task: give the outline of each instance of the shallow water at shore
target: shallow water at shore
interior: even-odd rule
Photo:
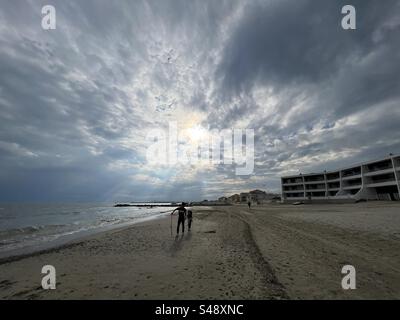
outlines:
[[[99,204],[1,204],[0,217],[0,256],[6,256],[16,250],[29,248],[28,252],[47,244],[47,247],[51,246],[51,242],[58,241],[64,237],[77,238],[83,234],[94,233],[107,229],[131,224],[163,216],[166,209],[161,207],[154,207],[150,208],[142,207],[134,207],[114,208],[112,204],[97,203]]]

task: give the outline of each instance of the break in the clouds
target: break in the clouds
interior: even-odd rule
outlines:
[[[341,28],[341,9],[348,1],[287,0],[241,1],[192,1],[180,0],[158,1],[40,1],[17,0],[0,2],[0,201],[41,201],[198,200],[255,188],[279,190],[279,177],[284,174],[327,169],[400,151],[400,5],[398,1],[351,0],[357,11],[357,29],[346,31]],[[181,129],[202,126],[207,129],[250,128],[255,130],[255,168],[253,175],[237,177],[233,166],[156,166],[148,163],[146,157],[148,131],[155,128],[166,128],[169,121],[177,121]],[[48,4],[54,5],[57,15],[57,30],[43,30],[41,26],[41,7]]]

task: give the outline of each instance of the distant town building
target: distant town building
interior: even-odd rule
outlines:
[[[249,192],[250,198],[251,201],[255,201],[258,202],[263,200],[267,200],[268,196],[266,192],[256,189],[258,190],[253,190]]]
[[[228,197],[228,201],[232,203],[236,203],[240,202],[240,196],[239,194],[235,194],[233,195]]]
[[[253,190],[249,192],[244,192],[239,194],[235,194],[228,197],[222,197],[217,200],[221,202],[238,203],[246,203],[249,201],[253,202],[260,203],[263,201],[280,199],[280,195],[278,194],[268,193],[264,191],[260,190],[256,189],[258,190]]]
[[[268,193],[264,191],[256,189],[249,192],[249,200],[252,201],[259,203],[263,201],[266,201],[274,199],[279,198],[279,196],[278,194]]]
[[[354,165],[333,171],[326,171],[324,172],[281,177],[282,195],[282,201],[321,200],[342,200],[346,199],[357,200],[363,199],[368,200],[399,200],[400,188],[400,155],[391,155],[387,157]]]
[[[250,200],[250,193],[240,193],[240,201],[238,202],[246,202]]]
[[[248,201],[260,203],[260,202],[275,199],[280,196],[279,195],[279,194],[268,193],[264,191],[256,189],[249,192],[240,193],[239,198],[239,202],[248,202]]]

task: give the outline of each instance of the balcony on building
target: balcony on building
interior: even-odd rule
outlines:
[[[325,192],[326,187],[324,183],[323,184],[319,183],[321,184],[317,184],[313,183],[315,184],[307,184],[306,186],[306,190],[308,191],[312,191],[316,192],[321,191]]]
[[[306,197],[309,198],[325,198],[325,191],[314,191],[310,192],[306,192]]]
[[[340,172],[331,172],[326,174],[327,181],[336,181],[340,180]]]
[[[400,175],[400,157],[397,157],[393,159],[394,165],[397,172],[398,170]]]
[[[354,178],[354,175],[351,179],[344,181],[343,182],[343,190],[347,190],[360,189],[362,185],[362,181],[361,177]]]
[[[328,185],[328,190],[339,190],[340,186],[340,182],[329,182]]]
[[[283,187],[283,191],[304,191],[304,186],[302,185],[298,185],[296,186],[285,186]]]
[[[393,169],[392,160],[390,159],[386,159],[384,160],[372,163],[370,163],[364,166],[364,172],[365,174],[377,172],[382,171],[392,170]]]
[[[365,183],[367,187],[374,187],[385,186],[396,185],[397,183],[396,178],[394,172],[390,172],[390,173],[381,174],[379,175],[375,175],[367,177]]]
[[[290,178],[282,178],[282,184],[285,185],[294,185],[303,184],[303,180],[302,177],[294,177]]]
[[[310,175],[304,176],[304,180],[305,184],[309,184],[317,182],[324,182],[325,180],[325,176],[322,174],[316,174],[314,175]]]
[[[359,166],[357,167],[355,167],[348,169],[342,171],[342,180],[346,180],[356,178],[360,178],[361,176],[361,167]]]

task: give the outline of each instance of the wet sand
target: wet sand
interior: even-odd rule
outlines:
[[[400,204],[371,202],[366,203],[339,205],[310,205],[298,206],[275,204],[254,207],[250,210],[245,206],[218,207],[210,210],[195,207],[192,231],[178,237],[171,234],[169,217],[103,233],[60,248],[12,260],[0,260],[0,298],[5,299],[383,299],[400,298]],[[346,264],[354,265],[357,272],[357,289],[344,291],[341,286],[341,267]],[[57,290],[43,290],[41,286],[41,267],[47,264],[53,265],[57,271]],[[173,230],[177,224],[175,216]]]

